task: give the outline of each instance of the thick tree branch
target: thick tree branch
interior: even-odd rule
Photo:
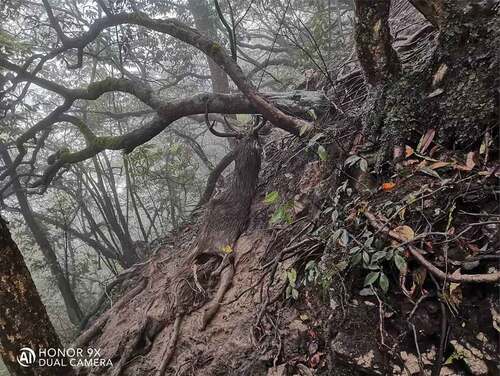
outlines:
[[[175,19],[153,19],[141,11],[131,13],[122,13],[98,19],[90,26],[88,31],[79,37],[68,39],[65,44],[63,49],[56,49],[59,53],[72,48],[82,49],[97,38],[101,31],[109,27],[127,24],[132,24],[170,35],[200,50],[216,62],[231,78],[236,85],[262,115],[276,126],[296,135],[309,133],[314,128],[307,122],[288,115],[276,108],[258,93],[256,89],[246,78],[240,67],[236,63],[226,52],[222,46],[208,37],[189,27]],[[5,61],[0,60],[0,65],[8,69],[13,68],[5,65]],[[52,88],[59,90],[59,85],[51,83]],[[85,99],[96,99],[91,95],[84,95]],[[35,78],[39,83],[46,80]],[[77,98],[83,94],[78,93]],[[50,55],[55,54],[54,50]]]
[[[159,116],[155,117],[148,125],[119,136],[97,136],[81,121],[71,116],[60,114],[50,124],[64,121],[74,123],[84,135],[87,143],[87,147],[79,151],[73,152],[67,150],[58,152],[49,158],[51,163],[42,177],[33,183],[32,187],[42,187],[46,188],[56,175],[59,170],[65,165],[79,162],[88,159],[105,150],[122,150],[126,153],[132,152],[136,147],[145,143],[160,133],[173,122],[183,117],[205,113],[207,100],[210,102],[210,112],[233,114],[240,113],[256,113],[252,102],[242,95],[204,93],[162,104],[158,109]],[[306,114],[309,109],[314,107],[318,113],[328,108],[328,99],[319,93],[296,91],[288,94],[266,94],[266,103],[275,101],[276,105],[268,105],[283,109],[290,113]]]

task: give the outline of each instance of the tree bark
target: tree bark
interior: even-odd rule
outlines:
[[[21,212],[25,221],[42,253],[47,263],[61,293],[70,320],[74,325],[78,325],[84,316],[68,280],[65,276],[63,271],[57,259],[56,253],[52,247],[44,229],[40,225],[35,216],[19,181],[17,175],[13,174],[11,176],[13,186]],[[4,146],[0,145],[0,154],[8,168],[12,163],[12,160],[8,151]]]
[[[379,147],[375,162],[379,168],[382,163],[389,162],[395,145],[414,145],[415,136],[432,129],[436,132],[435,142],[442,147],[457,150],[472,150],[479,147],[485,130],[489,127],[494,127],[498,119],[495,83],[498,79],[498,59],[495,53],[499,36],[498,26],[499,16],[493,3],[483,2],[475,4],[467,1],[441,0],[415,1],[415,6],[423,13],[422,4],[428,5],[440,31],[435,40],[421,43],[429,43],[426,56],[405,63],[404,72],[400,67],[399,61],[392,47],[388,24],[390,0],[356,0],[356,47],[363,72],[371,89],[365,102],[364,131],[370,143]]]
[[[217,35],[216,20],[212,17],[210,17],[210,10],[206,0],[188,0],[190,10],[194,18],[196,28],[202,33],[206,33],[215,40],[218,40]],[[214,60],[207,55],[207,61],[210,71],[212,86],[212,91],[215,93],[229,94],[230,92],[229,80],[226,73],[220,68]],[[233,150],[237,144],[237,140],[228,137],[228,144]],[[236,118],[233,114],[229,116]]]
[[[72,367],[40,367],[35,363],[30,367],[22,367],[15,358],[21,354],[21,348],[28,347],[38,353],[38,349],[46,349],[51,348],[62,349],[61,343],[54,328],[51,323],[22,255],[12,238],[5,222],[0,215],[0,253],[2,258],[0,265],[0,354],[10,373],[17,376],[33,376],[74,375]]]
[[[366,81],[373,86],[380,84],[398,74],[401,69],[398,57],[392,46],[392,37],[390,33],[389,25],[388,21],[391,3],[391,0],[355,0],[355,12],[357,20],[355,27],[355,37],[357,54],[365,75]]]

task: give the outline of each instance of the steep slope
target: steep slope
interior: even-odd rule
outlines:
[[[206,206],[204,213],[169,236],[149,261],[133,267],[118,277],[122,289],[112,306],[90,323],[76,344],[100,348],[104,357],[114,360],[113,368],[91,370],[92,375],[158,375],[287,375],[419,374],[445,375],[468,374],[481,375],[498,374],[498,336],[500,325],[498,251],[499,229],[498,204],[498,131],[494,114],[495,82],[487,67],[499,68],[493,53],[487,52],[496,41],[498,13],[485,14],[480,35],[470,36],[469,56],[456,50],[446,58],[453,74],[435,71],[443,63],[435,58],[442,55],[442,38],[406,2],[400,1],[393,6],[391,28],[397,31],[395,46],[408,75],[386,90],[386,101],[374,98],[364,83],[361,71],[353,70],[328,90],[333,110],[317,121],[318,136],[307,143],[276,130],[260,139],[261,152],[254,134],[251,149],[240,156],[230,184]],[[375,121],[381,123],[382,144],[391,146],[395,159],[372,147],[365,133]],[[438,82],[429,107],[421,107],[428,87],[413,84],[422,78]],[[476,81],[475,97],[466,103],[464,95]],[[393,128],[398,123],[413,124],[413,115],[422,127]],[[324,87],[318,76],[304,85],[310,88]]]

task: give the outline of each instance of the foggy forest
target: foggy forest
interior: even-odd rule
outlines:
[[[241,376],[386,375],[500,375],[500,219],[499,202],[500,0],[0,0],[0,376],[234,375]]]

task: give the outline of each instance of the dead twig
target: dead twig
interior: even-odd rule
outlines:
[[[495,283],[500,281],[500,273],[478,274],[470,275],[472,274],[460,275],[451,275],[444,272],[435,266],[422,255],[424,252],[413,246],[408,244],[407,247],[413,257],[435,276],[440,279],[456,283]],[[371,225],[379,231],[384,233],[392,238],[401,242],[407,242],[407,240],[399,234],[389,229],[388,228],[389,223],[383,224],[379,221],[375,215],[365,210],[364,215],[369,221]]]

